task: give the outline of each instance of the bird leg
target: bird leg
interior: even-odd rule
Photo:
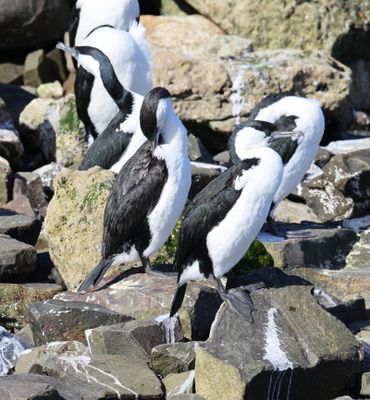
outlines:
[[[222,300],[226,301],[233,310],[238,314],[250,322],[254,322],[252,314],[252,311],[256,310],[252,300],[249,293],[254,290],[261,287],[260,283],[243,286],[236,288],[232,288],[228,290],[225,289],[220,279],[221,278],[215,278],[217,283],[217,289],[220,296]]]
[[[177,276],[177,271],[176,273],[173,269],[173,265],[169,270],[169,268],[161,270],[161,268],[153,268],[149,259],[143,256],[141,256],[141,260],[146,273],[148,273],[156,275],[168,277]]]
[[[152,269],[151,263],[149,258],[144,257],[144,256],[139,257],[141,258],[142,264],[144,268],[146,273],[150,273],[153,272]]]

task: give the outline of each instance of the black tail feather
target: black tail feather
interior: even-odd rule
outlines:
[[[184,298],[187,286],[187,284],[183,284],[183,285],[177,287],[177,289],[172,302],[170,314],[170,318],[172,318],[174,316],[181,306]]]
[[[94,287],[98,284],[103,277],[106,272],[112,264],[113,260],[113,259],[109,258],[107,259],[102,259],[91,272],[90,272],[82,283],[77,290],[79,292],[86,292],[91,286]]]

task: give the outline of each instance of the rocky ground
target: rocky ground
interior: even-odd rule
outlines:
[[[318,400],[370,398],[370,102],[369,7],[365,1],[350,5],[330,1],[278,3],[271,1],[218,2],[191,0],[145,1],[142,5],[144,13],[163,14],[142,16],[153,57],[153,83],[170,89],[176,111],[189,130],[190,158],[194,161],[191,198],[230,163],[225,143],[234,125],[246,119],[255,105],[267,94],[282,91],[319,98],[326,116],[326,130],[319,153],[301,185],[277,209],[278,227],[282,234],[302,227],[311,229],[313,236],[305,239],[284,238],[262,233],[236,268],[238,282],[228,281],[228,286],[262,280],[266,287],[251,293],[256,309],[253,325],[242,320],[220,300],[212,281],[191,284],[178,319],[170,331],[165,323],[176,284],[176,278],[142,273],[141,265],[126,265],[112,271],[116,283],[93,293],[77,294],[74,290],[100,258],[104,206],[115,175],[98,167],[85,172],[75,171],[87,148],[83,128],[77,118],[73,90],[74,72],[70,61],[54,47],[68,26],[70,2],[53,0],[12,3],[1,0],[0,31],[3,39],[0,46],[0,159],[0,399],[65,399],[69,400],[126,399],[281,399]],[[164,268],[173,262],[178,228],[152,262]]]

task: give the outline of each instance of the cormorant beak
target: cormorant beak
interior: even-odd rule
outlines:
[[[301,131],[273,131],[270,136],[269,139],[269,143],[271,143],[279,139],[289,139],[294,140],[298,142],[298,144],[302,141],[304,137],[304,133]]]
[[[68,53],[74,58],[78,61],[79,55],[78,51],[75,48],[71,47],[68,46],[61,42],[58,42],[56,46],[56,48],[57,48],[67,53]]]

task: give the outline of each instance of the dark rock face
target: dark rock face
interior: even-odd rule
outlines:
[[[37,241],[41,228],[41,222],[35,218],[25,215],[21,214],[8,210],[0,208],[0,234],[5,234],[15,239],[31,245],[35,245]]]
[[[5,235],[0,235],[0,282],[18,282],[26,279],[31,273],[35,271],[36,265],[36,250],[31,246],[11,238]]]
[[[0,47],[0,51],[18,48],[34,47],[54,41],[61,37],[68,27],[69,22],[70,6],[68,1],[58,0],[39,0],[10,2],[6,0],[1,0],[0,5],[1,10],[0,23],[0,31],[2,39]]]
[[[59,300],[48,300],[34,303],[27,305],[31,326],[33,332],[36,346],[54,341],[73,340],[77,340],[86,343],[84,331],[102,325],[109,325],[130,320],[131,318],[108,309],[99,305],[93,305],[77,301],[71,302],[67,302]]]
[[[359,343],[346,327],[320,307],[312,295],[310,286],[290,286],[277,289],[263,289],[252,292],[252,298],[257,310],[254,325],[248,322],[224,305],[220,309],[213,324],[209,340],[196,349],[196,392],[209,400],[224,398],[241,399],[258,399],[269,398],[269,393],[280,390],[280,398],[327,400],[343,394],[350,385],[360,366]]]

